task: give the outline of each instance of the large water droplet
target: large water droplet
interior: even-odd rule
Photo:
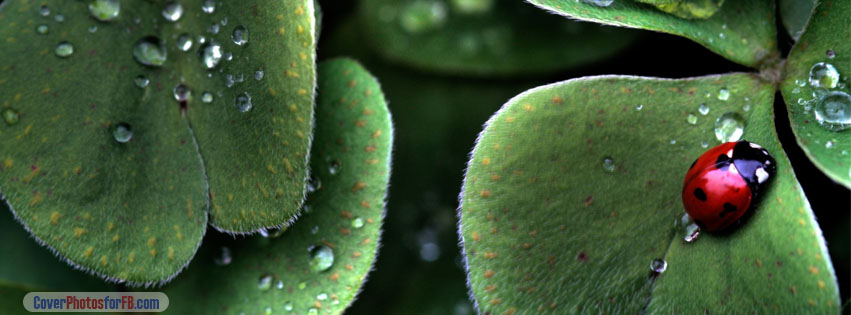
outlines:
[[[158,67],[162,66],[167,61],[167,50],[161,41],[155,37],[145,37],[136,42],[133,49],[133,55],[136,61],[144,65]]]
[[[138,75],[134,80],[135,85],[140,88],[144,88],[148,86],[150,82],[150,80],[144,76],[142,75]]]
[[[847,129],[851,126],[851,95],[841,91],[836,91],[827,94],[819,100],[814,112],[816,121],[826,129],[833,131],[839,131]]]
[[[177,2],[171,2],[166,5],[162,11],[162,15],[167,21],[174,22],[178,21],[182,17],[184,10],[181,4]]]
[[[726,112],[717,119],[715,123],[715,135],[717,139],[723,143],[734,141],[738,141],[742,137],[744,129],[744,119],[740,114],[733,112]]]
[[[178,49],[185,52],[190,50],[193,44],[192,36],[188,34],[184,33],[179,36],[177,40],[177,45]]]
[[[74,51],[74,48],[72,44],[68,42],[64,41],[62,42],[61,42],[56,46],[54,51],[56,56],[63,58],[64,58],[68,57],[72,55]]]
[[[710,112],[710,108],[707,104],[703,103],[701,103],[698,107],[698,111],[700,114],[705,116],[706,115]]]
[[[728,100],[730,95],[730,91],[726,88],[721,88],[719,91],[718,95],[718,99],[724,101]]]
[[[284,305],[284,310],[287,311],[292,311],[293,309],[293,303],[290,301],[286,301]]]
[[[691,124],[692,125],[696,125],[696,124],[698,120],[697,116],[696,116],[692,114],[688,114],[687,119],[687,123]]]
[[[352,220],[351,225],[354,228],[359,229],[363,227],[364,225],[364,221],[362,218],[358,217],[357,217]]]
[[[235,45],[242,46],[247,44],[249,39],[249,34],[248,29],[241,25],[235,27],[232,33],[232,34],[231,38]]]
[[[12,125],[16,124],[19,120],[19,114],[15,109],[6,107],[1,111],[0,112],[0,117],[1,115],[6,124],[11,125]]]
[[[215,42],[211,41],[210,43],[204,44],[201,48],[201,58],[202,62],[207,69],[212,69],[218,65],[222,58],[222,52],[221,45]]]
[[[699,227],[695,224],[691,224],[686,227],[686,228],[684,240],[689,243],[691,243],[695,241],[699,236],[700,235],[700,231]]]
[[[831,64],[820,62],[813,65],[810,71],[809,76],[809,82],[812,87],[820,88],[835,88],[839,82],[839,78],[840,76],[836,68]]]
[[[615,1],[613,0],[581,0],[585,3],[590,4],[601,7],[606,7],[610,5]]]
[[[334,254],[332,249],[323,245],[319,245],[309,249],[309,253],[310,265],[311,270],[315,272],[321,272],[329,269],[333,265],[334,261]]]
[[[443,1],[421,0],[416,0],[407,4],[403,11],[400,19],[400,23],[403,29],[411,33],[419,33],[439,27],[445,23],[447,10]]]
[[[610,157],[605,157],[602,162],[603,168],[605,171],[609,172],[613,172],[615,169],[615,165],[614,160]]]
[[[653,273],[660,274],[662,273],[666,270],[667,266],[667,262],[665,260],[661,259],[655,259],[650,263],[650,268]]]
[[[131,126],[125,123],[118,123],[113,130],[113,135],[115,140],[120,143],[127,143],[132,139],[133,133],[131,129]]]
[[[208,91],[206,91],[202,93],[201,97],[201,101],[204,103],[210,103],[213,101],[214,97],[212,93]]]
[[[117,0],[91,0],[88,6],[89,11],[94,18],[101,21],[111,21],[118,17],[120,10],[120,2]]]
[[[219,266],[225,266],[230,264],[232,260],[231,252],[229,248],[224,246],[220,248],[220,252],[218,256],[218,257],[215,258],[214,263]]]
[[[183,84],[178,84],[173,90],[173,95],[175,99],[179,102],[184,102],[188,100],[188,99],[191,95],[191,91],[188,87]]]
[[[203,2],[202,7],[202,11],[205,13],[210,14],[214,13],[216,7],[216,3],[214,1],[210,0],[207,0]]]
[[[42,34],[47,34],[49,30],[47,25],[43,24],[39,25],[38,25],[36,29],[37,33]]]
[[[266,290],[270,289],[272,284],[273,279],[273,275],[265,274],[260,277],[257,285],[258,289],[262,290]]]
[[[236,96],[234,100],[234,106],[241,112],[247,112],[251,110],[253,106],[250,95],[246,92],[243,92]]]

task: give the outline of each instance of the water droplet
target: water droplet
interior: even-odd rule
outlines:
[[[64,15],[60,14],[56,14],[55,17],[55,21],[59,22],[61,22],[59,23],[64,22],[65,18],[64,19]]]
[[[723,143],[737,141],[742,137],[744,129],[744,119],[740,114],[733,112],[726,112],[717,119],[715,123],[715,135],[717,139]]]
[[[257,285],[258,289],[263,290],[267,290],[271,287],[273,279],[272,275],[266,274],[260,277]]]
[[[205,44],[207,42],[207,38],[206,37],[202,35],[198,35],[196,39],[197,43],[200,45]]]
[[[132,139],[133,133],[131,129],[131,126],[125,123],[118,123],[113,130],[113,135],[115,140],[120,143],[127,143]]]
[[[202,93],[201,97],[201,101],[204,103],[210,103],[213,101],[214,97],[212,93],[208,91],[206,91]]]
[[[828,141],[825,143],[825,147],[828,149],[829,149],[833,148],[834,144],[834,142],[832,141]]]
[[[700,235],[700,231],[699,227],[695,224],[691,224],[686,227],[686,231],[684,239],[686,242],[691,243],[695,241],[699,236]]]
[[[284,288],[284,284],[283,281],[279,280],[275,283],[275,288],[279,290],[283,289]]]
[[[639,104],[635,106],[636,111],[641,111],[643,109],[643,105],[641,104]]]
[[[89,27],[88,30],[89,33],[95,33],[97,30],[98,29],[96,25],[93,25]]]
[[[205,44],[201,47],[201,58],[202,62],[207,69],[212,69],[218,65],[222,58],[222,52],[221,45],[215,42],[209,42],[211,43]]]
[[[44,24],[40,25],[38,25],[36,29],[39,34],[47,34],[48,32],[48,26]]]
[[[826,57],[829,59],[833,59],[835,56],[835,51],[832,49],[830,49],[826,51]]]
[[[696,125],[696,124],[698,120],[697,116],[696,116],[692,114],[688,114],[687,118],[687,122],[692,125]]]
[[[819,100],[814,112],[816,121],[824,128],[833,131],[840,131],[851,127],[851,95],[841,91],[836,91],[828,94]]]
[[[214,34],[214,35],[219,33],[220,28],[218,24],[214,23],[210,25],[210,26],[207,30],[209,33]]]
[[[665,260],[661,259],[655,259],[650,263],[650,268],[653,273],[660,274],[662,273],[666,270],[667,266],[667,262]]]
[[[88,6],[89,11],[94,18],[101,21],[111,21],[118,17],[120,10],[120,2],[117,0],[91,0]]]
[[[50,10],[46,5],[42,5],[39,11],[42,16],[49,16],[50,12]]]
[[[802,98],[798,98],[797,100],[797,104],[802,105],[804,105],[808,103],[808,101]]]
[[[62,42],[61,42],[56,46],[54,51],[56,56],[63,58],[64,58],[68,57],[72,55],[74,51],[74,49],[73,45],[68,42],[64,41]]]
[[[721,90],[720,88],[718,95],[718,99],[724,101],[728,100],[730,95],[730,91],[726,88],[722,88]]]
[[[800,79],[796,79],[794,82],[795,85],[799,87],[803,87],[806,86],[807,81]]]
[[[815,64],[814,64],[810,70],[809,77],[809,82],[812,87],[820,88],[818,87],[827,88],[835,88],[839,82],[839,78],[840,76],[836,68],[831,64],[820,62]]]
[[[751,104],[745,104],[743,107],[743,111],[747,112],[748,111],[750,110],[751,106]]]
[[[254,79],[258,81],[262,80],[264,76],[264,72],[263,69],[259,69],[255,71],[254,75]]]
[[[719,33],[719,38],[724,39],[726,38],[726,34],[722,33]]]
[[[331,175],[334,175],[338,173],[340,169],[340,166],[339,161],[338,161],[335,159],[331,159],[329,164],[329,168],[328,170]]]
[[[226,26],[228,23],[228,19],[227,17],[223,17],[221,21],[220,22],[220,23],[222,26]]]
[[[134,81],[136,86],[140,88],[144,88],[148,86],[150,82],[150,80],[144,76],[140,75],[136,77]]]
[[[211,0],[207,0],[203,2],[202,7],[202,11],[207,14],[211,14],[214,13],[216,5],[217,4],[213,1]]]
[[[235,44],[239,46],[243,46],[247,44],[249,39],[249,34],[248,29],[241,25],[235,27],[232,33],[232,34],[231,38],[234,43]]]
[[[615,164],[612,158],[610,157],[605,157],[602,162],[603,168],[605,171],[609,172],[613,172],[615,169]]]
[[[701,147],[703,148],[707,148],[709,144],[707,141],[702,141],[701,143]]]
[[[180,102],[184,102],[188,100],[188,99],[191,95],[191,90],[183,84],[178,84],[173,90],[173,95],[175,99],[176,100]]]
[[[354,228],[359,229],[363,227],[364,225],[364,221],[362,218],[358,217],[357,217],[352,220],[351,225]]]
[[[601,7],[606,7],[610,5],[615,1],[613,0],[581,0],[585,3],[590,4]]]
[[[12,125],[16,124],[19,120],[19,113],[14,109],[6,107],[1,112],[0,110],[0,115],[2,115],[3,119],[7,125]]]
[[[700,114],[705,116],[706,115],[710,112],[710,108],[707,104],[703,103],[701,103],[698,107],[698,111]]]
[[[229,248],[224,246],[220,248],[220,254],[215,258],[214,263],[219,266],[225,266],[230,264],[232,260],[231,252]]]
[[[284,310],[287,311],[292,311],[293,309],[293,303],[290,301],[286,301],[284,305]]]
[[[321,189],[321,181],[315,174],[308,179],[307,188],[307,193],[312,193],[320,189]]]
[[[405,31],[412,33],[419,33],[437,28],[443,25],[446,19],[447,11],[443,1],[421,0],[416,0],[407,4],[402,13],[400,20],[400,24]]]
[[[311,234],[315,234],[314,235],[318,233],[320,228],[319,227],[318,225],[311,228]]]
[[[162,11],[162,14],[165,19],[170,22],[176,22],[182,17],[184,10],[181,4],[176,2],[171,2],[166,5]]]
[[[270,307],[266,307],[264,310],[266,315],[271,315],[272,313],[272,308]]]
[[[674,143],[675,145],[677,141],[674,139],[672,139],[668,142],[673,145]]]
[[[228,52],[227,51],[224,55],[225,60],[230,61],[231,61],[233,57],[232,53]]]
[[[299,290],[304,290],[306,287],[307,283],[305,282],[300,282],[297,286]]]
[[[243,92],[236,96],[234,100],[234,106],[241,112],[247,112],[251,110],[253,106],[250,95],[246,92]]]
[[[193,41],[191,35],[184,33],[179,36],[177,40],[177,45],[178,49],[185,52],[190,50],[193,44]]]
[[[316,297],[318,301],[323,301],[328,299],[328,295],[325,293],[321,293]]]
[[[318,309],[312,307],[308,309],[307,315],[318,315]]]
[[[801,91],[800,87],[795,87],[792,91],[793,94],[797,94],[801,92]]]
[[[323,245],[319,245],[309,249],[309,257],[310,261],[309,263],[312,271],[317,272],[321,272],[329,269],[333,265],[334,261],[334,254],[332,249]]]
[[[232,75],[228,74],[225,77],[225,83],[228,88],[234,85],[234,79]]]
[[[165,47],[157,37],[145,37],[136,42],[133,49],[133,55],[136,61],[144,65],[149,66],[159,67],[163,65],[167,59],[167,51]]]

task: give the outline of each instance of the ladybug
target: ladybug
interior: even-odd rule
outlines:
[[[709,149],[694,161],[686,174],[683,185],[682,196],[683,204],[687,213],[702,230],[709,231],[719,231],[729,227],[738,221],[749,209],[758,195],[776,173],[776,163],[773,157],[763,148],[757,144],[746,141],[724,143]]]

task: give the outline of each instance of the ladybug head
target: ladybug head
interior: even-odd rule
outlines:
[[[732,163],[737,169],[739,173],[754,193],[759,192],[766,182],[776,174],[776,163],[773,157],[763,148],[757,144],[746,141],[738,141],[733,149]]]

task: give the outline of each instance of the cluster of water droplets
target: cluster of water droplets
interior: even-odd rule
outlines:
[[[795,86],[792,91],[793,95],[802,93],[802,88],[809,86],[812,91],[810,95],[799,95],[795,102],[802,107],[805,113],[811,113],[818,124],[829,131],[842,131],[851,127],[851,97],[847,89],[846,78],[841,75],[835,66],[828,62],[817,62],[811,66],[808,77],[804,79],[798,79],[794,81]],[[833,59],[836,55],[835,50],[829,50],[825,52],[826,59]],[[829,141],[824,145],[828,148],[832,148],[834,143]]]

